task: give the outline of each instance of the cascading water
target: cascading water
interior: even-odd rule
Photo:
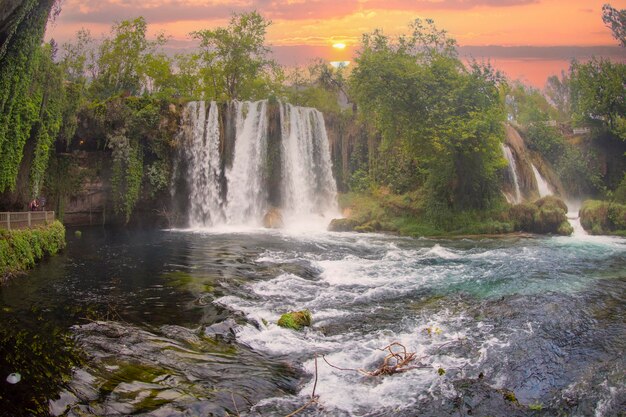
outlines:
[[[538,190],[540,197],[544,197],[546,196],[553,195],[553,193],[548,183],[541,175],[533,163],[531,165],[535,179],[537,184]]]
[[[580,222],[579,211],[580,203],[567,202],[568,209],[567,218],[573,229],[573,236],[578,237],[587,235]],[[531,165],[537,184],[540,197],[550,196],[554,194],[551,189],[548,183],[541,175],[533,163]]]
[[[331,216],[337,216],[336,184],[332,174],[332,165],[329,146],[322,113],[312,108],[305,108],[279,103],[279,112],[270,113],[268,100],[253,102],[233,102],[234,113],[228,112],[225,116],[234,128],[233,138],[221,137],[219,106],[212,101],[208,110],[206,102],[193,102],[188,104],[184,114],[182,135],[186,141],[183,154],[187,166],[186,179],[189,193],[188,220],[190,228],[198,228],[225,225],[245,225],[258,226],[266,212],[273,206],[281,211],[287,225],[306,224],[325,227]],[[270,130],[280,124],[280,135],[270,137]],[[232,149],[230,159],[226,163],[227,145]]]
[[[297,220],[315,215],[322,216],[329,212],[334,213],[338,212],[336,200],[336,184],[332,174],[332,165],[324,121],[322,113],[315,109],[299,107],[288,104],[281,104],[280,111],[282,132],[282,193],[284,210],[285,214],[293,220]]]
[[[502,149],[504,155],[508,162],[509,170],[511,174],[514,184],[515,194],[514,203],[518,205],[521,201],[521,194],[517,172],[517,167],[516,162],[511,150],[508,146],[503,144]]]
[[[236,136],[233,163],[231,168],[226,170],[226,176],[228,187],[226,206],[226,224],[245,224],[249,223],[258,224],[267,206],[267,192],[264,186],[264,173],[267,151],[267,137],[268,133],[267,112],[267,101],[260,101],[256,102],[235,102],[236,110]]]
[[[219,146],[219,131],[218,108],[215,102],[210,103],[208,113],[206,103],[202,101],[188,103],[183,116],[183,125],[187,130],[183,132],[188,139],[184,149],[189,165],[188,181],[190,194],[189,225],[194,228],[210,226],[223,221],[222,202],[220,195],[219,173],[220,169]]]

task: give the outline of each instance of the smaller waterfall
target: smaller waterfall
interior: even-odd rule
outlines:
[[[537,183],[539,195],[542,197],[548,196],[554,194],[550,187],[548,183],[541,175],[537,169],[534,164],[531,164],[534,176]]]
[[[580,203],[568,201],[566,204],[568,207],[567,219],[573,229],[572,237],[578,237],[587,235],[580,222],[579,213]],[[532,163],[532,168],[537,184],[540,197],[550,196],[554,194],[551,189],[548,183],[541,175],[535,166]]]
[[[521,201],[521,194],[519,182],[517,174],[517,167],[516,162],[511,150],[508,146],[503,144],[502,149],[504,155],[508,162],[510,172],[514,182],[515,192],[515,196],[514,203],[518,205]]]

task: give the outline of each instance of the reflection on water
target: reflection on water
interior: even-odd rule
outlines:
[[[303,405],[314,388],[315,355],[323,355],[331,363],[345,369],[374,369],[385,354],[378,349],[397,340],[415,353],[421,368],[377,379],[333,368],[319,360],[316,391],[321,407],[310,407],[302,415],[556,415],[614,415],[626,405],[624,346],[625,342],[626,242],[620,239],[518,238],[471,240],[427,240],[374,235],[221,230],[213,233],[197,231],[140,231],[85,229],[80,240],[70,236],[68,251],[0,289],[3,322],[14,324],[2,328],[6,340],[20,330],[30,341],[36,334],[51,340],[48,355],[37,355],[34,348],[19,348],[32,363],[3,361],[2,371],[29,373],[27,368],[58,375],[44,388],[26,379],[20,383],[21,397],[3,384],[0,399],[4,415],[27,415],[28,392],[51,397],[50,410],[54,415],[234,415],[285,415]],[[300,332],[279,328],[275,323],[283,312],[307,308],[313,313],[313,326]],[[69,351],[74,342],[85,355],[60,357],[56,371],[51,354]],[[5,356],[16,348],[3,344]]]

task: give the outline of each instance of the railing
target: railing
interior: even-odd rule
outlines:
[[[0,228],[11,230],[14,229],[21,229],[49,223],[55,220],[55,211],[30,211],[28,212],[0,212]]]

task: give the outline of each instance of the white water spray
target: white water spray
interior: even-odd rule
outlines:
[[[336,184],[332,174],[332,163],[323,115],[315,109],[280,104],[281,133],[279,150],[280,156],[280,177],[274,178],[278,173],[269,172],[270,162],[268,152],[269,120],[267,100],[253,102],[233,102],[235,134],[231,166],[223,162],[226,138],[220,139],[220,120],[217,103],[211,102],[208,112],[206,102],[192,102],[187,105],[183,119],[184,157],[187,163],[187,180],[189,195],[189,206],[188,219],[190,227],[197,228],[220,226],[260,226],[262,218],[271,206],[269,187],[280,187],[280,208],[287,226],[298,229],[324,229],[332,217],[338,216]]]
[[[186,156],[189,162],[189,177],[190,195],[189,222],[190,226],[195,228],[212,226],[223,221],[222,203],[220,195],[219,173],[220,169],[219,146],[219,131],[218,108],[216,102],[211,102],[208,114],[205,101],[188,103],[183,116],[183,125],[188,130],[184,133],[189,140],[185,145]]]
[[[537,184],[538,190],[540,197],[543,197],[553,195],[553,193],[548,183],[541,175],[537,169],[534,164],[531,164],[534,176]]]
[[[293,223],[319,218],[323,218],[328,214],[337,215],[338,211],[336,199],[336,184],[332,174],[332,163],[324,121],[322,113],[312,108],[295,107],[289,104],[281,104],[280,110],[282,131],[282,195],[285,216]]]
[[[267,120],[267,100],[255,102],[235,102],[236,112],[236,132],[235,147],[232,167],[226,171],[228,190],[226,209],[226,224],[239,225],[243,224],[258,225],[267,207],[267,193],[264,187],[264,172],[267,150],[268,125]]]
[[[504,155],[508,162],[510,172],[512,176],[514,182],[515,196],[514,203],[518,205],[521,201],[521,194],[517,172],[517,167],[515,159],[510,148],[506,145],[502,144],[502,150]]]

